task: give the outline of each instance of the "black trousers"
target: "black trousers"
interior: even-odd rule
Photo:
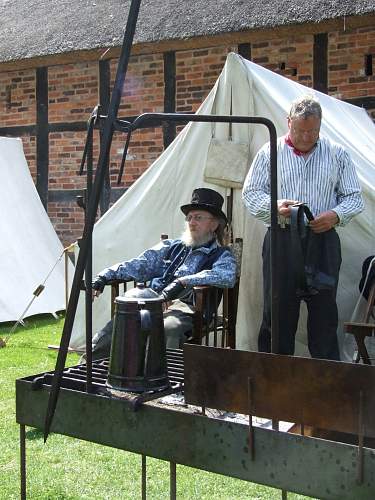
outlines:
[[[278,266],[277,270],[279,282],[279,354],[293,355],[295,350],[295,336],[298,323],[301,300],[305,300],[308,312],[307,328],[309,352],[313,358],[340,360],[337,336],[338,314],[337,310],[336,297],[338,278],[341,261],[341,249],[339,237],[334,229],[325,233],[325,250],[329,253],[330,267],[336,279],[336,286],[330,289],[322,290],[306,299],[301,299],[296,292],[295,270],[291,248],[291,241],[290,228],[278,228]],[[264,299],[263,318],[258,339],[258,349],[262,352],[271,352],[271,291],[270,230],[268,230],[263,243],[263,273]]]

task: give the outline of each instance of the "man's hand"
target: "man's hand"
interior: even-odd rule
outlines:
[[[339,221],[339,218],[336,212],[332,210],[330,210],[320,214],[311,221],[310,220],[309,225],[314,233],[322,233],[327,231],[334,227]]]
[[[185,287],[183,283],[178,279],[172,282],[166,287],[163,289],[160,295],[165,301],[170,301],[175,299],[178,298]]]
[[[103,291],[106,284],[106,282],[104,278],[100,276],[98,276],[93,280],[92,285],[92,297],[94,301],[94,298],[99,296]]]
[[[283,216],[285,217],[289,217],[290,215],[290,206],[293,205],[297,204],[298,202],[294,200],[282,199],[281,200],[277,200],[278,209],[278,213]]]

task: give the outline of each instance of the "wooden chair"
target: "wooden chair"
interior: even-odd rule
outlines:
[[[375,283],[373,283],[370,289],[363,322],[348,322],[344,323],[344,330],[348,333],[353,334],[358,348],[355,363],[359,363],[362,358],[364,364],[372,365],[371,360],[368,353],[365,342],[366,337],[370,337],[375,335],[375,318],[374,314],[375,310]]]
[[[206,286],[194,287],[195,297],[195,312],[193,320],[193,329],[191,338],[189,340],[190,343],[235,348],[236,342],[235,336],[241,268],[243,241],[241,238],[237,238],[230,246],[235,256],[237,267],[237,274],[235,286],[231,288],[220,289],[213,287]],[[220,316],[218,312],[221,296],[222,294],[222,313]]]

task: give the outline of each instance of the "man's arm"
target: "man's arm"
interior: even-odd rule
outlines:
[[[346,150],[340,147],[336,155],[336,161],[338,165],[337,196],[338,205],[331,210],[323,212],[316,216],[309,224],[314,233],[322,233],[327,231],[336,226],[344,226],[356,215],[363,211],[364,205],[363,199],[361,193],[361,189],[354,164]]]
[[[269,147],[265,146],[256,155],[253,161],[245,181],[242,194],[243,201],[250,214],[267,224],[270,223],[270,164]]]
[[[258,152],[254,159],[248,175],[245,181],[242,195],[244,203],[251,215],[252,215],[266,224],[270,224],[271,220],[270,209],[270,161],[269,146],[267,145]],[[287,199],[281,199],[277,201],[278,213],[285,217],[290,217],[290,206],[297,203],[297,200]]]
[[[178,280],[185,286],[193,287],[194,286],[208,285],[223,288],[230,288],[235,285],[236,277],[236,262],[232,252],[227,248],[218,258],[213,265],[211,270],[203,270],[197,273],[180,277]]]
[[[364,208],[364,204],[361,192],[361,189],[354,163],[346,150],[345,151],[342,147],[337,154],[337,161],[339,165],[337,188],[337,206],[332,209],[338,215],[338,224],[342,226],[346,225],[352,218],[362,212]]]
[[[164,260],[168,252],[171,240],[164,240],[155,246],[145,251],[138,257],[112,266],[101,271],[95,278],[93,282],[93,289],[97,291],[96,296],[103,291],[105,285],[115,281],[127,281],[132,280],[141,281],[148,281],[154,277],[162,274],[164,265]]]

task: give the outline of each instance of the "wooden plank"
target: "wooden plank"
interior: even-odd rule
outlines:
[[[36,187],[41,200],[47,210],[48,196],[49,155],[49,138],[48,115],[48,67],[41,67],[36,69],[36,116],[37,120],[36,135],[36,154],[37,172]]]
[[[366,109],[374,109],[375,107],[375,96],[371,95],[373,96],[357,97],[345,99],[344,100],[344,101],[357,106],[362,107]]]
[[[313,56],[313,88],[319,91],[324,93],[328,93],[328,33],[319,33],[314,35]]]
[[[246,59],[251,60],[251,44],[249,43],[241,43],[239,44],[238,45],[238,54],[242,56],[242,57]]]
[[[362,416],[365,436],[375,437],[375,367],[355,364],[262,353],[214,348],[185,344],[184,349],[185,379],[185,398],[187,403],[195,405],[253,415],[273,419],[305,424],[320,428],[355,434],[358,432],[360,415],[360,391],[363,395],[363,403]]]
[[[168,51],[163,54],[164,66],[164,113],[171,113],[176,112],[176,55],[174,51]],[[163,139],[164,149],[166,149],[176,137],[176,124],[172,122],[166,122],[163,126]]]

